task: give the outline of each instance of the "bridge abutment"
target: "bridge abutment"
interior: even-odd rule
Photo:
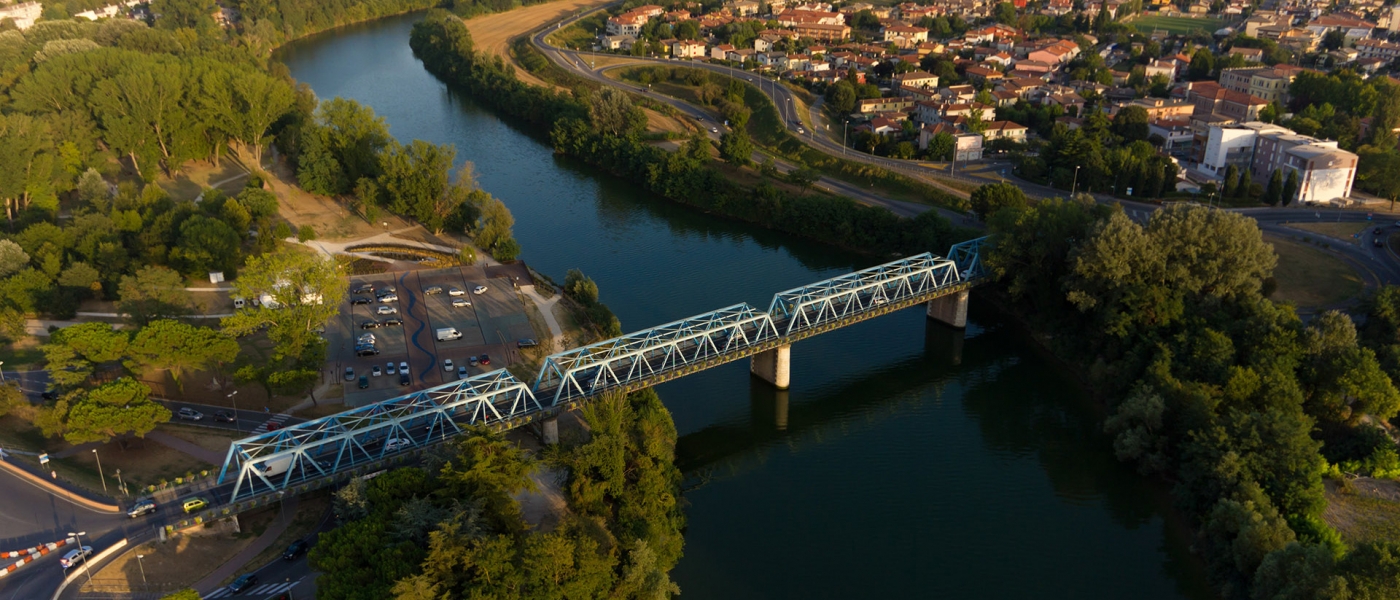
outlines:
[[[927,302],[927,316],[938,321],[956,328],[966,328],[966,321],[969,291],[965,289],[954,293],[932,299]]]
[[[557,445],[559,442],[558,417],[552,417],[541,421],[541,435],[543,443],[547,445]]]
[[[789,388],[790,382],[790,344],[780,346],[754,355],[751,359],[751,373],[770,383],[779,390],[785,390]]]

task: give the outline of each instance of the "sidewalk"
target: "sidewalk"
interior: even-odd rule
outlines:
[[[273,521],[259,538],[228,561],[203,578],[193,586],[202,596],[207,596],[222,587],[224,581],[229,579],[265,550],[274,544],[287,529],[297,514],[298,499],[295,495],[284,500],[284,505],[279,512],[279,517]]]

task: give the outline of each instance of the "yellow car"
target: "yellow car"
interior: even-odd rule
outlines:
[[[205,508],[208,506],[208,502],[202,498],[194,498],[184,502],[183,507],[185,513],[188,514]]]

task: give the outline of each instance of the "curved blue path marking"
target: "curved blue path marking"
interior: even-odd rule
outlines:
[[[408,298],[405,317],[411,317],[419,322],[418,328],[414,330],[410,338],[412,345],[425,353],[430,358],[427,366],[417,370],[417,376],[420,382],[427,384],[425,376],[436,364],[436,357],[434,352],[429,350],[421,345],[418,338],[427,326],[427,322],[417,317],[413,312],[413,308],[416,304],[416,294],[410,293],[406,279],[414,271],[408,271],[398,280]]]

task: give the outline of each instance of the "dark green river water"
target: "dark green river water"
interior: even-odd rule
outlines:
[[[678,458],[688,478],[685,556],[672,574],[686,598],[863,598],[1148,599],[1211,598],[1201,569],[1188,553],[1189,537],[1172,519],[1166,494],[1115,461],[1091,403],[1062,368],[1046,360],[1013,323],[975,298],[965,335],[928,323],[921,310],[909,310],[801,342],[792,348],[793,389],[781,396],[748,375],[746,360],[659,387],[680,431]],[[341,96],[364,102],[386,118],[395,137],[456,145],[458,160],[473,160],[481,185],[511,207],[526,262],[560,282],[568,268],[579,268],[594,278],[627,330],[641,329],[743,301],[766,309],[773,293],[870,265],[873,260],[796,238],[694,212],[650,195],[637,187],[553,155],[547,144],[453,91],[422,69],[407,45],[416,14],[330,32],[292,44],[278,56],[322,98]]]

